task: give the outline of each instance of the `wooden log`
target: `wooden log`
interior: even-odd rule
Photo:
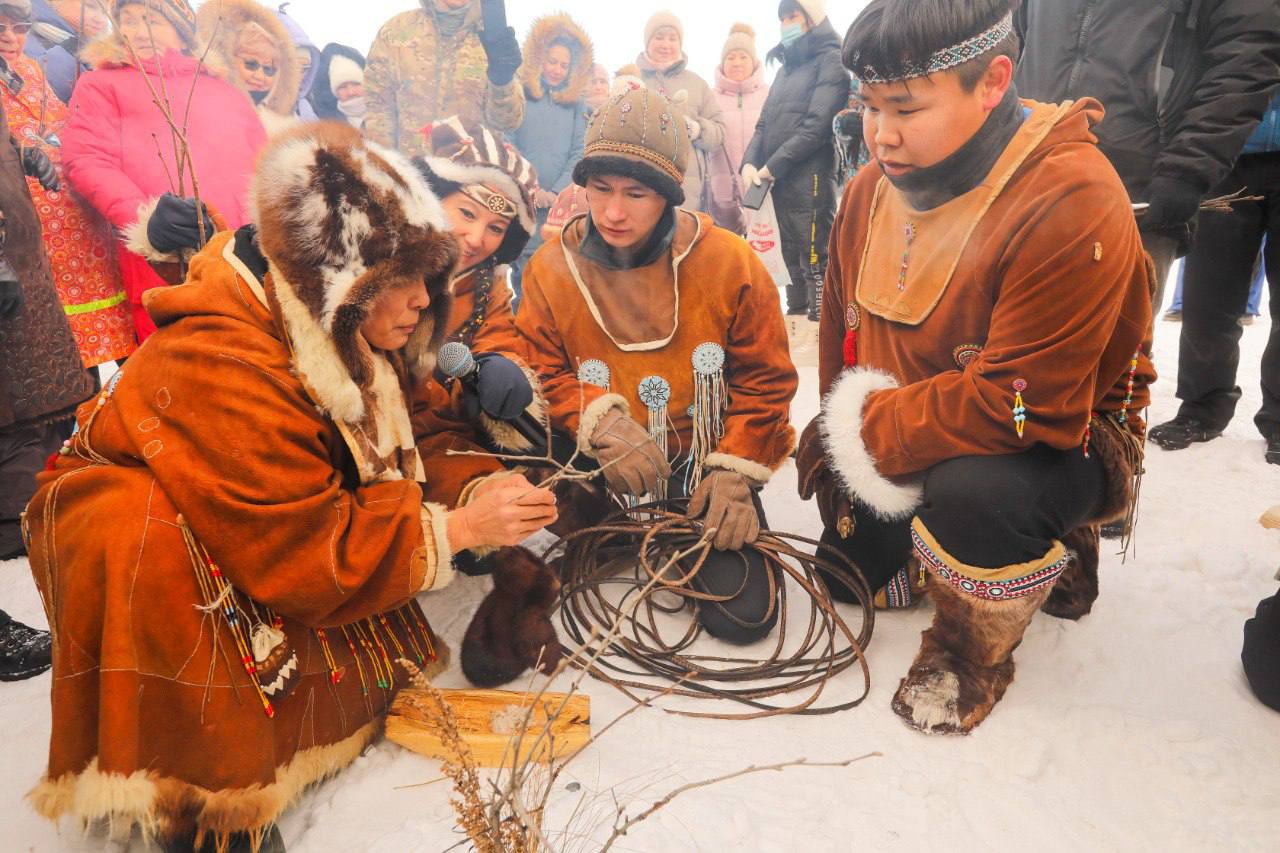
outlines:
[[[476,689],[440,690],[454,713],[462,740],[469,746],[479,767],[496,767],[512,758],[506,753],[535,695],[508,691]],[[400,691],[390,708],[386,723],[386,735],[391,741],[428,757],[443,758],[449,757],[433,718],[434,704],[422,689],[407,688]],[[569,698],[562,712],[550,722],[550,736],[543,739],[534,758],[542,763],[571,754],[584,746],[590,738],[590,700],[586,695],[576,694]],[[521,761],[529,758],[538,735],[548,726],[548,715],[565,703],[566,693],[545,693],[539,699],[530,716],[528,730],[521,743]]]

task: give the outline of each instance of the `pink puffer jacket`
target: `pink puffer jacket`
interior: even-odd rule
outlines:
[[[148,87],[148,78],[157,93],[167,90],[173,113],[181,124],[189,94],[192,98],[186,132],[202,200],[222,215],[229,227],[237,228],[250,220],[249,184],[258,152],[266,142],[266,134],[250,99],[222,79],[217,69],[202,68],[196,59],[173,51],[158,59],[143,61],[141,71],[133,65],[122,44],[110,36],[87,49],[86,56],[96,69],[80,77],[69,106],[69,117],[62,135],[64,169],[72,187],[121,232],[138,219],[138,207],[166,192],[176,192],[175,152],[171,132]],[[141,258],[120,247],[120,260],[124,285],[133,313],[140,341],[155,329],[141,306],[143,291],[164,283]],[[189,172],[182,195],[192,196]]]
[[[717,69],[714,93],[721,107],[725,128],[725,150],[728,160],[718,152],[708,152],[708,169],[713,191],[717,199],[724,200],[732,197],[730,179],[738,175],[746,149],[751,140],[769,91],[769,86],[764,83],[763,64],[758,64],[755,73],[748,79],[740,83],[727,79],[721,70]]]

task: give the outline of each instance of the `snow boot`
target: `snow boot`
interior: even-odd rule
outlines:
[[[1166,450],[1178,450],[1187,448],[1194,443],[1207,442],[1220,436],[1224,430],[1211,428],[1200,420],[1178,414],[1174,419],[1150,428],[1148,435],[1149,440]]]
[[[1099,592],[1098,570],[1100,553],[1099,532],[1097,526],[1082,526],[1071,533],[1062,540],[1070,559],[1041,609],[1047,614],[1062,619],[1077,620],[1090,612]],[[1123,531],[1123,521],[1117,523]]]
[[[51,668],[51,638],[48,632],[31,628],[13,619],[4,611],[0,611],[0,681],[16,681],[34,677]]]
[[[1266,443],[1265,460],[1271,464],[1280,464],[1280,432],[1266,437]]]
[[[920,650],[892,700],[893,710],[910,726],[926,733],[966,734],[982,722],[1005,693],[1014,676],[1013,650],[1018,646],[1031,619],[1046,599],[1069,558],[1060,542],[1038,561],[988,570],[965,565],[946,553],[917,518],[911,527],[917,553],[929,573],[929,594],[936,606],[933,624],[923,632]]]

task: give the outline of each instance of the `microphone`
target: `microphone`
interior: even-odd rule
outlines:
[[[470,391],[478,396],[479,365],[476,361],[469,347],[460,342],[448,342],[439,349],[437,356],[437,366],[445,376],[458,380]],[[545,449],[545,429],[528,411],[523,411],[514,418],[502,421],[513,428],[532,445],[535,450]]]

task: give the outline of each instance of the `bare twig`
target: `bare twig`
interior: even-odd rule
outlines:
[[[638,824],[669,804],[677,797],[690,791],[708,787],[748,775],[772,771],[780,771],[791,767],[834,768],[842,768],[873,757],[882,757],[881,752],[871,752],[859,757],[837,762],[811,762],[804,758],[765,766],[750,766],[734,772],[680,786],[655,802],[647,809],[617,824],[601,849],[602,853],[610,849],[615,842]],[[619,806],[619,818],[624,810]]]

